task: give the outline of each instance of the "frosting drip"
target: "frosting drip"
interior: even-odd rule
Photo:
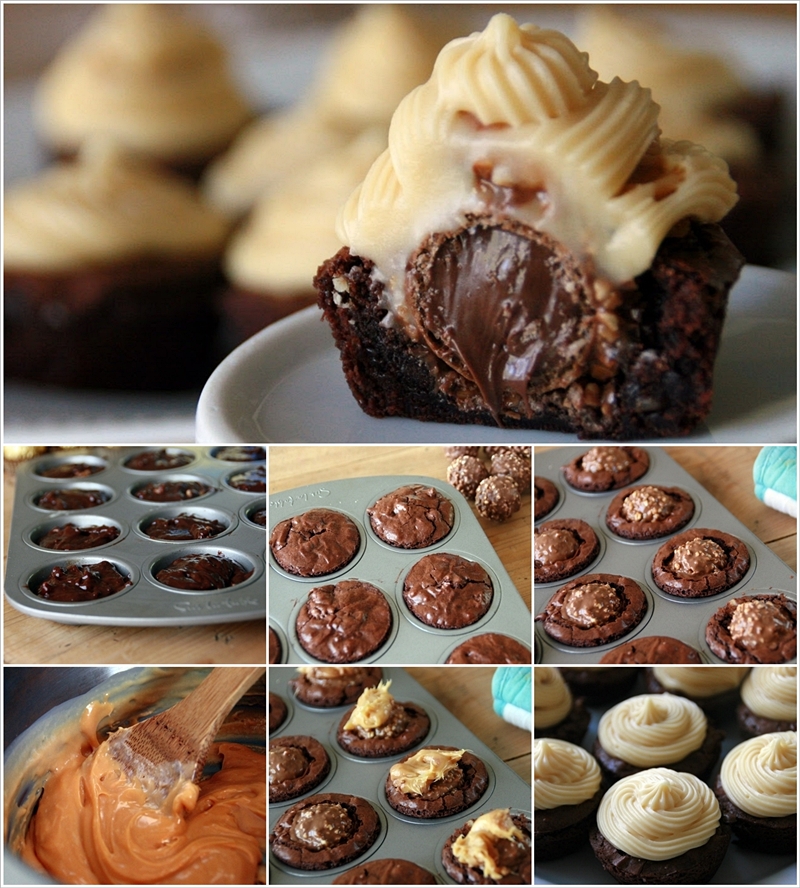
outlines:
[[[751,671],[741,686],[741,699],[754,714],[763,717],[783,721],[797,721],[797,666],[765,666]]]
[[[738,687],[749,671],[749,667],[726,666],[722,667],[708,666],[653,666],[653,675],[667,691],[682,692],[694,698],[709,697]]]
[[[566,683],[557,670],[552,667],[537,667],[534,671],[534,728],[547,728],[559,723],[567,716],[572,707],[572,696]]]
[[[598,728],[598,739],[605,750],[612,755],[635,766],[668,765],[679,761],[702,746],[707,732],[706,718],[699,706],[688,699],[669,694],[646,694],[630,698],[613,707],[602,716]]]
[[[718,803],[711,789],[695,776],[663,768],[653,768],[619,780],[604,796],[597,813],[597,825],[603,836],[615,847],[626,853],[645,860],[657,861],[671,859],[706,843],[716,831],[721,817]]]
[[[371,258],[388,281],[396,312],[404,298],[403,277],[409,256],[429,233],[464,229],[468,218],[491,212],[497,190],[514,193],[515,199],[504,204],[505,213],[564,244],[578,256],[592,256],[597,275],[621,284],[648,268],[659,245],[675,223],[689,216],[704,222],[719,220],[735,203],[735,187],[723,162],[696,145],[659,140],[658,107],[639,83],[599,82],[583,54],[561,33],[518,23],[503,13],[492,18],[484,32],[450,42],[440,53],[429,81],[413,91],[399,104],[390,126],[389,145],[343,208],[337,225],[341,239],[357,254]]]
[[[534,807],[538,810],[555,808],[564,805],[576,805],[593,797],[600,787],[601,775],[598,763],[586,750],[575,744],[551,738],[534,739]]]
[[[721,784],[731,801],[748,814],[758,817],[779,817],[797,814],[797,732],[788,731],[762,735],[743,742],[730,751],[723,761],[720,773]]]

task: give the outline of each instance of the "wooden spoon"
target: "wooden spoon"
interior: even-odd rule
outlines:
[[[179,782],[196,780],[202,772],[209,748],[226,716],[248,688],[266,671],[264,667],[217,667],[185,698],[170,708],[128,728],[122,728],[110,735],[107,742],[110,754],[120,763],[130,777],[139,779],[147,789],[148,801],[160,806]]]

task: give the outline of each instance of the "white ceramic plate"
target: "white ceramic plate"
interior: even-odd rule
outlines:
[[[539,443],[574,443],[575,436],[552,432],[499,430],[485,427],[417,422],[409,419],[376,419],[363,414],[346,384],[332,336],[318,309],[314,306],[270,326],[241,346],[218,367],[205,387],[198,404],[196,434],[199,444],[223,441],[305,443],[432,443],[517,441]],[[796,275],[748,265],[732,292],[715,374],[715,404],[707,424],[681,443],[780,443],[796,441]]]

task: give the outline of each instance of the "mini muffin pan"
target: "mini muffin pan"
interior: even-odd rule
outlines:
[[[241,492],[230,485],[230,478],[262,463],[221,460],[214,456],[221,448],[183,448],[125,447],[94,449],[87,453],[67,452],[42,456],[18,465],[4,592],[11,606],[27,614],[65,623],[139,626],[214,624],[266,617],[265,562],[266,529],[252,520],[256,512],[266,508],[266,494]],[[122,574],[130,578],[131,584],[120,592],[93,601],[60,603],[40,598],[34,591],[55,565],[92,564],[105,560],[111,562]],[[229,557],[254,573],[244,582],[221,590],[201,591],[174,589],[155,580],[155,573],[178,557],[196,552]],[[184,512],[220,521],[226,529],[214,538],[195,541],[163,541],[150,539],[142,529],[155,517],[173,517]],[[120,529],[117,539],[96,548],[57,552],[36,544],[48,530],[70,523],[82,526],[109,524]],[[151,481],[199,481],[211,488],[205,495],[177,502],[148,502],[135,498],[134,491]],[[74,488],[99,490],[105,495],[105,501],[90,508],[52,511],[36,505],[43,492]],[[173,469],[142,471],[127,468],[125,463],[136,454],[165,449],[169,455],[186,455],[188,462]],[[99,471],[85,477],[54,479],[40,474],[55,465],[82,462],[95,465]]]
[[[600,550],[594,561],[579,573],[560,581],[534,584],[534,607],[537,614],[544,610],[551,597],[561,586],[585,574],[604,573],[623,575],[635,580],[644,591],[648,608],[641,622],[626,635],[612,643],[586,648],[570,647],[548,636],[540,623],[534,623],[536,663],[596,663],[608,651],[637,637],[661,635],[677,638],[699,651],[704,662],[719,664],[723,662],[711,652],[705,639],[705,625],[717,610],[732,598],[758,593],[783,594],[796,602],[796,574],[744,525],[662,449],[654,447],[645,448],[650,458],[650,466],[643,476],[621,489],[649,484],[682,488],[692,497],[695,507],[694,516],[676,533],[648,541],[630,541],[615,535],[605,524],[607,509],[619,490],[597,493],[583,493],[572,488],[564,478],[561,468],[581,451],[571,447],[534,453],[534,475],[546,478],[556,485],[560,496],[554,508],[534,523],[538,526],[554,518],[584,519],[592,528],[600,540]],[[736,536],[747,545],[751,564],[742,579],[727,591],[706,597],[681,599],[663,592],[651,578],[651,563],[660,546],[676,535],[693,527],[719,530]]]
[[[797,885],[797,861],[789,855],[774,855],[745,849],[732,839],[720,868],[712,879],[711,884],[728,885],[751,885],[764,883],[788,885]],[[588,840],[579,849],[563,858],[535,863],[534,884],[557,885],[618,885],[613,877],[605,871],[596,858]],[[724,698],[728,703],[710,704],[709,713],[716,726],[724,732],[720,757],[708,782],[713,788],[723,757],[735,746],[746,739],[739,731],[735,714],[736,704],[730,704],[730,696],[726,694]],[[580,745],[591,753],[596,736],[600,717],[618,701],[587,706],[591,718],[587,732]],[[633,688],[623,698],[648,693],[643,677],[639,675]]]
[[[355,557],[343,569],[317,577],[300,577],[292,575],[279,566],[269,550],[269,622],[282,641],[282,663],[322,662],[307,653],[298,642],[295,625],[297,616],[311,589],[350,579],[358,579],[376,586],[387,598],[392,614],[392,627],[387,639],[378,650],[359,661],[363,663],[380,661],[407,664],[443,662],[457,645],[474,635],[491,632],[507,635],[531,648],[531,615],[465,498],[454,487],[439,479],[420,476],[375,476],[340,480],[292,489],[271,495],[269,502],[269,532],[281,521],[315,508],[324,508],[342,512],[356,523],[361,537],[361,545]],[[405,576],[423,556],[435,552],[452,553],[480,563],[491,577],[494,594],[488,612],[475,623],[460,629],[436,629],[417,619],[404,603],[402,593]],[[402,486],[420,484],[434,487],[452,502],[455,512],[453,529],[434,545],[418,549],[400,549],[385,543],[373,532],[367,511],[379,498]]]
[[[269,737],[309,735],[321,742],[331,760],[330,774],[318,786],[292,799],[269,805],[269,834],[279,817],[296,802],[318,793],[345,793],[365,798],[377,811],[381,825],[381,833],[373,846],[365,853],[348,864],[317,872],[303,871],[289,867],[269,853],[269,884],[331,884],[336,876],[369,860],[393,857],[412,861],[433,873],[442,884],[455,884],[441,865],[441,849],[449,836],[467,821],[493,809],[506,808],[531,816],[531,787],[403,669],[383,667],[383,680],[391,679],[390,693],[399,702],[414,702],[424,708],[431,720],[430,731],[425,739],[406,753],[374,759],[360,758],[344,751],[337,743],[336,734],[340,719],[350,707],[346,705],[328,709],[316,709],[299,702],[289,689],[289,680],[297,674],[292,668],[271,666],[269,670],[269,690],[282,698],[288,709],[286,721]],[[389,768],[402,757],[424,747],[435,745],[450,746],[471,751],[486,764],[489,780],[485,794],[472,806],[457,814],[432,820],[418,820],[398,813],[386,801],[384,787]],[[490,698],[485,706],[492,707]]]

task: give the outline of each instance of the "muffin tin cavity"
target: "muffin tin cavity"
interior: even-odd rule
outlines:
[[[47,479],[46,487],[39,472],[48,465],[60,462],[57,457],[35,459],[18,466],[6,572],[5,593],[10,605],[27,614],[60,622],[111,625],[155,626],[209,624],[265,618],[266,609],[265,549],[267,528],[250,519],[254,509],[266,507],[265,499],[227,487],[224,478],[236,468],[230,461],[215,460],[205,448],[157,448],[123,447],[102,449],[102,458],[93,454],[69,455],[68,460],[102,464],[102,483],[85,478],[62,480]],[[97,563],[104,560],[112,563],[131,580],[125,589],[95,600],[82,602],[46,600],[34,592],[54,566]],[[236,582],[211,589],[175,588],[156,580],[156,573],[180,556],[189,554],[220,556],[235,561],[243,569]],[[46,534],[72,524],[78,530],[106,526],[117,529],[117,537],[92,549],[46,549],[39,544]],[[205,522],[216,522],[214,537],[179,539],[152,539],[144,531],[156,519],[168,522],[182,515],[193,515]],[[176,482],[195,492],[197,483],[207,492],[184,500],[148,501],[133,495],[145,485],[171,485]],[[52,510],[43,509],[39,499],[49,489],[61,494],[64,506],[72,503],[62,495],[69,494],[84,488],[101,501],[83,508]],[[131,469],[129,460],[154,452],[158,458],[187,457],[191,473],[183,472],[185,466],[159,471]]]
[[[77,455],[54,457],[39,460],[34,467],[34,474],[49,480],[69,480],[79,478],[89,478],[104,471],[108,464],[106,460],[100,457],[91,455]]]
[[[47,521],[35,526],[25,533],[24,539],[27,544],[46,551],[84,551],[88,549],[96,549],[123,540],[128,528],[122,522],[103,516],[82,514],[72,516],[61,517]],[[100,529],[108,531],[101,533]],[[114,530],[117,534],[112,537]]]
[[[678,639],[698,651],[705,662],[720,663],[702,639],[707,619],[730,599],[766,589],[794,598],[796,594],[796,574],[661,448],[648,446],[649,467],[641,477],[621,490],[647,485],[682,489],[691,499],[695,510],[688,522],[671,532],[648,540],[623,539],[606,525],[606,513],[621,489],[588,493],[576,491],[565,481],[562,468],[583,451],[575,446],[534,453],[536,475],[549,479],[558,489],[560,497],[556,508],[536,522],[537,527],[552,519],[556,511],[559,519],[581,519],[591,526],[600,539],[600,555],[588,568],[562,582],[535,583],[534,610],[536,614],[543,612],[554,594],[567,583],[589,573],[616,574],[632,578],[642,589],[648,602],[648,613],[642,623],[616,641],[593,648],[571,647],[558,643],[544,632],[540,622],[534,626],[541,663],[597,663],[605,653],[637,636],[666,636]],[[685,534],[692,536],[693,529],[711,529],[741,540],[747,551],[750,566],[728,589],[694,597],[681,597],[664,591],[655,583],[652,573],[653,560],[661,547]]]
[[[192,546],[165,554],[154,560],[150,568],[151,577],[156,582],[173,590],[192,593],[226,591],[250,580],[256,572],[256,565],[254,559],[236,550],[207,546]]]
[[[163,476],[152,476],[129,487],[129,494],[133,499],[147,503],[180,502],[189,502],[210,496],[216,492],[218,488],[210,478],[198,475],[168,473]]]
[[[253,494],[266,494],[266,468],[265,464],[256,464],[241,468],[228,474],[224,479],[224,483],[229,487],[239,492]]]
[[[226,510],[188,504],[160,509],[149,512],[139,520],[136,529],[138,533],[155,542],[171,543],[214,538],[227,534],[236,528],[238,521],[233,514]]]
[[[455,488],[440,480],[422,476],[376,476],[332,481],[275,493],[269,497],[269,538],[281,522],[314,509],[326,509],[341,513],[355,523],[360,533],[360,549],[344,567],[331,573],[314,577],[295,576],[280,566],[270,551],[270,619],[288,640],[288,649],[283,652],[282,663],[324,662],[312,657],[298,644],[296,618],[313,589],[347,580],[360,580],[378,588],[388,601],[393,617],[393,624],[388,639],[374,652],[364,658],[363,662],[428,663],[444,661],[456,638],[463,642],[465,635],[487,632],[499,633],[510,637],[531,650],[531,615],[466,500]],[[420,559],[431,553],[453,553],[481,565],[492,580],[493,595],[486,612],[471,624],[451,629],[440,629],[424,623],[410,612],[403,599],[403,580]],[[384,543],[372,530],[368,510],[382,497],[404,487],[416,484],[434,488],[452,505],[453,515],[450,530],[436,542],[423,548],[404,549]]]
[[[286,703],[291,715],[269,738],[306,734],[321,742],[331,758],[331,771],[323,785],[298,798],[306,798],[319,792],[348,794],[362,798],[378,813],[381,823],[381,834],[375,844],[350,863],[315,872],[297,870],[280,861],[269,851],[269,884],[331,884],[338,875],[368,861],[384,858],[399,858],[409,860],[435,874],[441,883],[452,884],[441,865],[441,848],[454,831],[469,820],[496,808],[531,811],[531,788],[488,747],[438,701],[403,670],[395,667],[383,669],[383,680],[391,679],[390,693],[398,703],[412,702],[425,710],[431,721],[427,737],[407,752],[375,758],[358,757],[345,752],[336,741],[337,726],[352,704],[319,710],[295,704],[288,682],[297,672],[288,667],[269,669],[269,689]],[[390,767],[405,756],[428,746],[445,746],[468,750],[484,763],[488,776],[488,784],[482,796],[472,805],[459,813],[435,819],[417,819],[400,814],[388,804],[384,787]],[[277,821],[298,799],[269,805],[269,831],[271,835]]]
[[[117,494],[111,487],[96,483],[82,481],[78,483],[66,483],[57,487],[53,486],[38,489],[31,492],[28,498],[28,504],[36,509],[49,513],[66,511],[71,512],[97,508],[113,500]]]
[[[104,558],[100,556],[82,556],[50,561],[30,574],[21,588],[24,594],[31,599],[66,607],[94,604],[99,601],[108,601],[129,591],[137,579],[137,574],[133,567],[115,558]],[[49,586],[57,589],[49,593],[44,590]]]
[[[191,465],[195,460],[195,456],[191,451],[175,448],[153,448],[140,451],[129,456],[124,460],[123,467],[131,471],[152,473],[157,472],[169,471]]]

